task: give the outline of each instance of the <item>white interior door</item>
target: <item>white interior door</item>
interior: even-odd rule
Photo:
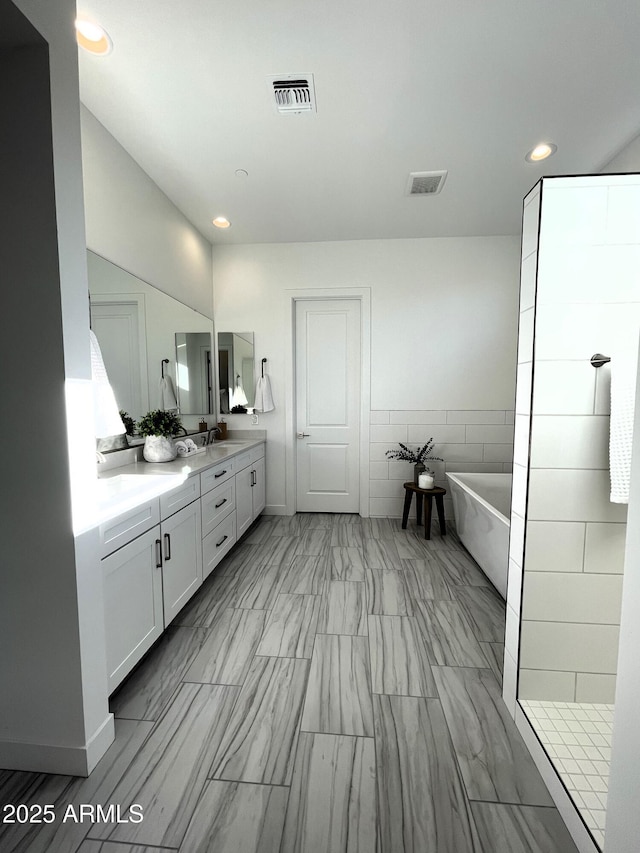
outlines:
[[[359,512],[361,341],[361,313],[359,300],[303,300],[296,300],[296,367],[297,469],[296,510],[304,512]]]
[[[138,418],[148,410],[148,395],[146,385],[146,364],[141,364],[141,349],[146,347],[144,336],[144,327],[140,325],[139,306],[136,301],[102,301],[99,296],[91,300],[91,325],[99,343],[108,377],[119,408],[128,412],[132,417]]]

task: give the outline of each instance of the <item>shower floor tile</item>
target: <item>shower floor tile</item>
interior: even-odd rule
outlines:
[[[613,704],[578,703],[526,700],[521,700],[521,704],[534,728],[595,839],[603,848],[613,719]]]

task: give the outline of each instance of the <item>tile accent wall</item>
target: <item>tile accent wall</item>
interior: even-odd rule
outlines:
[[[430,466],[436,471],[436,484],[447,489],[446,472],[485,472],[502,473],[511,471],[513,451],[514,410],[376,410],[371,412],[370,443],[370,515],[376,517],[402,517],[404,495],[403,482],[413,479],[413,465],[407,463],[390,460],[385,455],[387,450],[398,449],[398,442],[421,447],[431,436],[435,439],[434,454],[443,458],[444,462],[434,462]],[[453,518],[452,502],[447,494],[444,501],[446,518]]]
[[[593,179],[543,179],[539,247],[536,241],[539,193],[534,192],[525,207],[515,427],[514,478],[507,619],[507,656],[505,660],[505,685],[511,683],[510,698],[515,702],[515,664],[518,652],[517,626],[521,614],[519,697],[523,699],[597,703],[611,703],[614,697],[626,527],[626,506],[609,502],[609,429],[610,365],[595,370],[588,361],[595,351],[614,356],[619,344],[640,321],[640,296],[637,285],[640,268],[640,233],[625,227],[640,196],[640,182],[631,176],[605,176]],[[524,577],[521,613],[520,592]]]

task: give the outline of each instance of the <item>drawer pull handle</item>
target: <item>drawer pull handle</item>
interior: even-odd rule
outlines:
[[[225,535],[220,541],[216,543],[216,547],[220,547],[228,538],[228,535]]]
[[[156,548],[156,568],[161,568],[162,566],[161,540],[156,538],[155,542]]]
[[[215,477],[216,479],[222,476],[227,473],[227,471],[226,469],[214,475],[214,479]]]
[[[215,508],[219,508],[228,501],[227,500],[226,497],[219,502],[216,505],[215,503]]]
[[[166,533],[164,534],[165,546],[165,561],[169,561],[171,558],[171,551],[170,534]]]

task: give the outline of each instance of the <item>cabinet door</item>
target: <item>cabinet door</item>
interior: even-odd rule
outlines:
[[[253,494],[254,488],[252,487],[253,477],[253,467],[248,467],[241,471],[236,476],[236,514],[237,540],[248,530],[253,520]]]
[[[115,689],[161,634],[164,627],[159,543],[161,529],[157,526],[102,560],[103,579],[107,668],[109,693]]]
[[[266,503],[265,461],[264,456],[255,461],[254,465],[252,466],[254,473],[253,500],[253,517],[254,519],[264,510]]]
[[[200,503],[196,501],[161,523],[163,562],[163,593],[165,625],[168,625],[196,591],[202,583],[202,559]]]

